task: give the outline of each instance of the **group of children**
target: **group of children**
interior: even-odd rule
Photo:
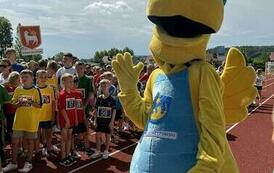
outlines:
[[[18,169],[18,151],[26,151],[26,160],[23,168],[17,170],[20,172],[28,172],[33,168],[32,159],[34,154],[40,151],[40,144],[43,144],[42,154],[46,156],[52,153],[59,152],[59,148],[52,144],[53,132],[54,124],[61,130],[60,165],[69,166],[75,163],[80,156],[76,151],[75,140],[74,138],[76,134],[84,143],[84,148],[87,155],[91,158],[96,158],[101,157],[106,160],[109,155],[109,149],[111,137],[114,128],[115,116],[121,119],[122,109],[120,104],[118,111],[120,115],[116,116],[117,98],[113,97],[117,91],[118,87],[113,85],[113,74],[108,72],[101,76],[98,84],[97,99],[94,99],[94,110],[92,111],[91,100],[96,94],[93,87],[93,80],[85,75],[85,64],[81,62],[76,62],[74,66],[75,72],[71,73],[64,70],[58,78],[56,74],[59,68],[56,62],[50,61],[45,69],[40,69],[35,73],[28,69],[19,72],[10,72],[8,81],[4,86],[0,85],[0,107],[1,105],[0,117],[1,121],[6,117],[7,127],[7,133],[12,137],[12,161],[5,166],[1,171],[6,172]],[[96,134],[96,149],[91,149],[89,141],[89,122],[87,116],[90,112],[94,113],[94,126]],[[0,154],[3,163],[4,155],[4,145],[1,139]],[[72,69],[71,56],[65,56],[64,59],[69,58],[68,66]],[[101,145],[104,140],[105,144],[104,151],[101,153]]]

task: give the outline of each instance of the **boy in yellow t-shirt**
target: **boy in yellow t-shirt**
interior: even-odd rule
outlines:
[[[57,90],[58,84],[57,78],[56,77],[56,73],[59,67],[57,63],[54,61],[49,61],[47,67],[47,77],[48,77],[46,81],[46,84],[53,87]]]
[[[48,151],[52,151],[52,128],[55,118],[55,110],[56,106],[55,99],[54,89],[52,86],[46,85],[47,77],[47,71],[43,70],[38,70],[36,74],[37,84],[37,86],[40,90],[42,96],[42,100],[43,104],[39,114],[40,118],[39,130],[39,134],[42,138],[42,142],[43,146],[42,153],[43,157],[48,155]],[[36,145],[36,150],[39,149],[39,140],[38,138]]]
[[[11,103],[17,108],[16,111],[13,125],[12,150],[12,162],[7,165],[3,170],[5,172],[17,169],[17,156],[18,146],[20,139],[24,138],[27,142],[27,149],[28,151],[26,161],[23,168],[18,170],[21,172],[29,172],[32,168],[32,158],[34,147],[34,142],[37,138],[37,134],[40,118],[38,114],[40,109],[42,105],[42,101],[41,96],[39,89],[33,86],[33,78],[34,80],[33,72],[29,70],[24,70],[20,73],[20,77],[22,86],[15,89]]]

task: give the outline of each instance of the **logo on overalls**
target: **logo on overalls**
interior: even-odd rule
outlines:
[[[161,96],[160,93],[157,93],[156,97],[154,98],[153,109],[151,115],[151,120],[159,120],[164,117],[167,113],[169,109],[172,99],[171,97],[167,96]]]

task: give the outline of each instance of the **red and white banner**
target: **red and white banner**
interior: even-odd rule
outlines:
[[[40,26],[23,26],[19,24],[18,28],[20,41],[25,50],[22,51],[23,55],[26,49],[28,53],[28,55],[33,53],[34,54],[40,54],[41,52],[41,49],[39,49],[40,51],[36,51],[36,47],[37,48],[41,45],[42,41],[41,37]]]

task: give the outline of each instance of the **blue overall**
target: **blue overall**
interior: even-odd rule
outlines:
[[[151,114],[151,118],[149,119],[143,134],[137,146],[132,159],[130,171],[132,173],[185,173],[193,167],[197,161],[196,158],[198,143],[199,142],[198,133],[194,116],[189,86],[188,73],[187,69],[178,73],[170,75],[160,74],[156,77],[153,88],[153,110]]]

